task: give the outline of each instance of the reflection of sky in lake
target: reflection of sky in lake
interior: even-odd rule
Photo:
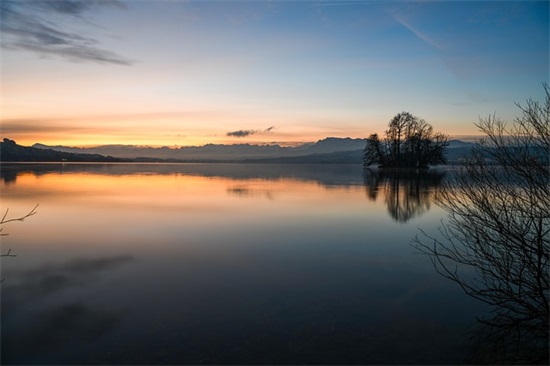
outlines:
[[[18,257],[2,259],[2,353],[7,363],[104,363],[108,364],[291,363],[432,363],[461,362],[464,333],[479,307],[450,283],[438,277],[426,257],[414,255],[409,242],[419,227],[433,231],[443,214],[434,204],[408,221],[397,223],[388,213],[387,191],[381,188],[373,201],[360,166],[246,166],[225,164],[221,165],[76,165],[24,168],[3,174],[2,207],[9,207],[12,215],[23,213],[39,202],[39,213],[23,223],[7,224],[1,250],[11,247]]]

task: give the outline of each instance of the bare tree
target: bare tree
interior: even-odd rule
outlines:
[[[550,219],[550,89],[544,85],[546,101],[542,104],[529,99],[524,106],[517,104],[523,114],[508,127],[507,123],[493,116],[480,121],[477,126],[485,135],[463,167],[441,186],[436,196],[436,202],[447,211],[448,217],[440,228],[440,236],[429,235],[424,232],[413,240],[413,245],[423,253],[428,255],[439,273],[458,284],[469,295],[490,305],[492,310],[489,316],[479,320],[490,327],[489,338],[499,343],[496,355],[506,362],[529,363],[548,363],[549,319]]]

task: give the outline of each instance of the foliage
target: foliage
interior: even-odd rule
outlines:
[[[441,236],[437,238],[424,233],[412,242],[422,253],[429,255],[438,272],[460,285],[467,294],[490,305],[492,310],[490,316],[481,320],[490,327],[488,339],[498,342],[493,362],[506,362],[529,363],[548,362],[549,318],[550,225],[550,176],[549,172],[550,146],[550,92],[545,84],[546,101],[543,105],[529,99],[525,107],[518,105],[522,112],[509,129],[505,122],[493,116],[480,121],[477,125],[486,136],[478,145],[465,165],[454,177],[443,184],[435,201],[448,212],[448,219],[440,229]]]
[[[429,165],[442,164],[447,163],[444,154],[445,149],[448,145],[448,136],[441,133],[434,133],[431,125],[407,112],[402,112],[393,117],[389,123],[383,139],[379,138],[378,134],[371,134],[367,140],[367,144],[364,150],[364,165],[368,166],[376,163],[383,167],[427,168]]]

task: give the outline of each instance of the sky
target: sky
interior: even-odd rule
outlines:
[[[431,123],[435,130],[457,137],[479,134],[474,123],[493,114],[510,121],[520,115],[517,105],[530,98],[541,100],[549,77],[549,1],[374,1],[352,0],[294,1],[229,1],[49,0],[45,1],[1,0],[1,135],[25,146],[38,142],[51,145],[84,146],[119,144],[162,146],[198,146],[210,143],[233,144],[237,143],[290,145],[332,137],[364,138],[373,133],[383,133],[391,117],[405,110]]]

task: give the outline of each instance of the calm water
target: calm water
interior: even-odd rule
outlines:
[[[424,364],[463,363],[468,354],[468,333],[483,308],[453,284],[437,275],[427,257],[417,254],[409,243],[420,227],[433,233],[444,213],[430,201],[430,193],[442,175],[419,178],[364,174],[362,166],[190,164],[132,164],[77,165],[3,165],[1,185],[1,208],[10,208],[9,217],[21,216],[39,203],[38,213],[24,221],[4,225],[2,254],[11,248],[16,258],[2,258],[1,313],[2,364]]]

